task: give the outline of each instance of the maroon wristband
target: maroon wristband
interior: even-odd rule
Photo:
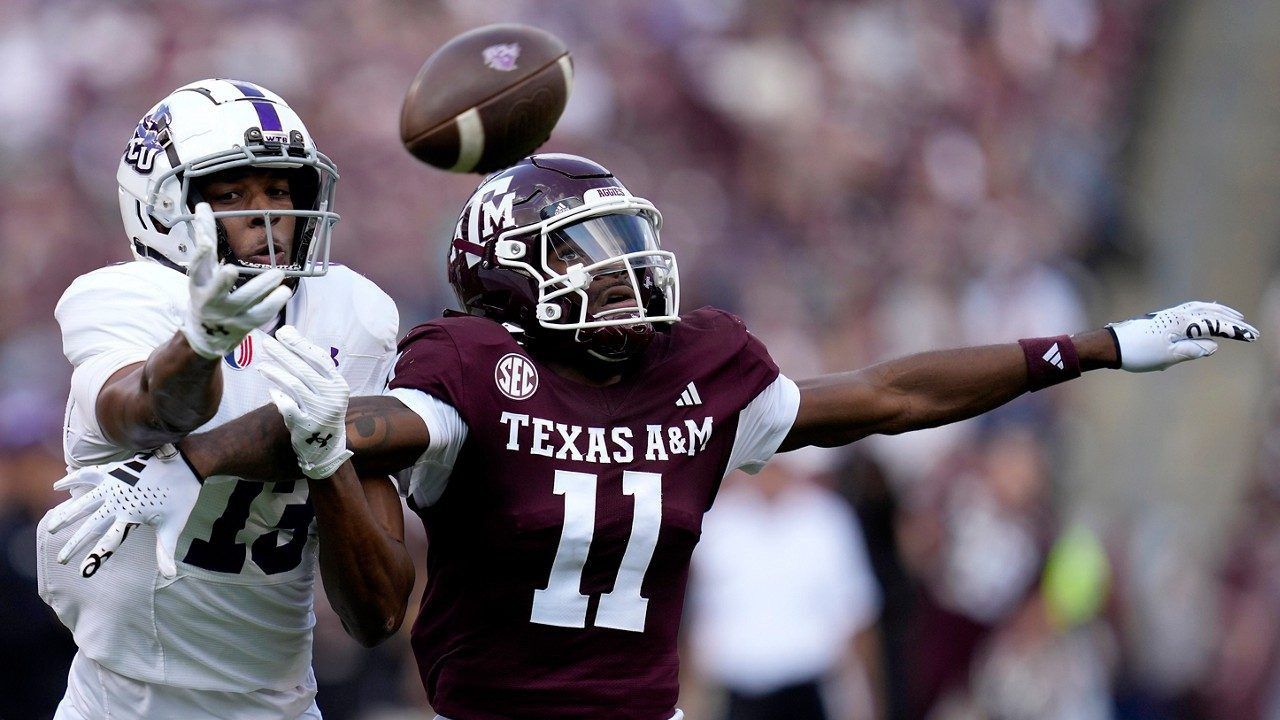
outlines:
[[[1051,337],[1022,339],[1018,341],[1024,352],[1028,376],[1028,390],[1033,392],[1080,376],[1081,372],[1079,357],[1070,336],[1062,335]]]

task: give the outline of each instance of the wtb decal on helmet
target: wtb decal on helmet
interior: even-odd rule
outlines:
[[[172,118],[168,105],[162,103],[140,121],[133,136],[128,143],[124,156],[124,162],[132,166],[138,173],[146,175],[151,173],[154,168],[156,156],[170,146],[169,126]]]
[[[253,340],[252,335],[246,335],[240,345],[233,351],[223,357],[227,365],[234,369],[239,370],[246,368],[253,361]]]

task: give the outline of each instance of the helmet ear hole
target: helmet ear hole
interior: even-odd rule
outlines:
[[[292,168],[288,173],[288,181],[294,209],[299,210],[308,210],[314,207],[319,188],[319,179],[316,172],[308,168]]]
[[[497,258],[509,260],[519,260],[524,259],[527,253],[527,244],[518,240],[500,240],[495,245],[495,254]]]
[[[314,209],[319,191],[319,179],[316,172],[306,167],[293,169],[288,174],[288,179],[292,201],[295,210],[307,210]],[[313,218],[300,218],[295,224],[291,262],[296,264],[302,261],[306,256],[315,233],[318,221]]]

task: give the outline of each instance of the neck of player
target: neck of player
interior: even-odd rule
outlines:
[[[618,383],[625,377],[626,371],[634,364],[630,362],[610,363],[603,361],[569,363],[562,359],[553,357],[540,357],[539,359],[550,369],[558,375],[574,382],[593,387],[607,387]]]

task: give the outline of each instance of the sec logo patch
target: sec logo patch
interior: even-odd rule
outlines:
[[[515,353],[509,353],[500,359],[495,368],[495,381],[498,388],[504,395],[513,400],[523,400],[532,396],[538,387],[538,376],[536,368],[530,360],[522,355]]]

